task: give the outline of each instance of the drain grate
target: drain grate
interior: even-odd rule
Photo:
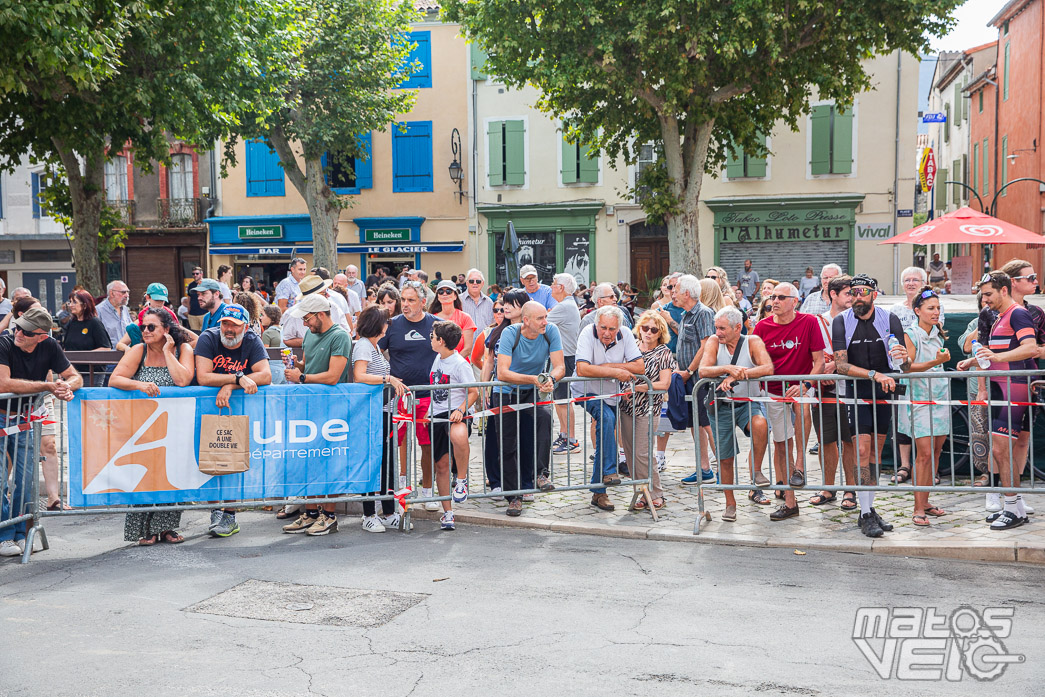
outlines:
[[[346,626],[371,628],[383,625],[428,597],[423,594],[272,582],[251,579],[185,609],[189,612],[239,618],[330,626]]]

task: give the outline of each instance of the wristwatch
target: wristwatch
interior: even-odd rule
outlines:
[[[304,373],[301,373],[299,377],[298,382],[301,384],[305,384],[305,380],[306,376]]]
[[[243,371],[237,371],[235,374],[235,383],[238,387],[240,383],[241,379],[244,375]]]
[[[868,379],[873,380],[874,380],[877,374],[877,371],[873,370],[869,370],[868,373]]]

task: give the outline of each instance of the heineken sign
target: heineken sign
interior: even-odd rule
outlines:
[[[364,233],[364,242],[375,242],[379,243],[388,242],[407,242],[411,241],[411,233],[409,229],[367,229]]]
[[[767,207],[763,209],[745,210],[716,210],[715,215],[715,230],[719,243],[822,241],[852,240],[855,220],[854,210],[850,208],[779,208]]]
[[[283,239],[283,225],[246,225],[244,226],[238,226],[238,237],[242,240],[265,239]]]

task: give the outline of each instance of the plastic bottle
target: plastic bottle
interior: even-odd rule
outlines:
[[[990,360],[985,358],[981,358],[976,355],[982,346],[978,341],[974,339],[971,344],[972,354],[975,356],[980,368],[986,370],[990,368],[991,364]]]
[[[900,346],[900,343],[893,333],[889,333],[887,340],[887,352],[890,365],[893,370],[897,370],[898,367],[892,353],[894,348]]]

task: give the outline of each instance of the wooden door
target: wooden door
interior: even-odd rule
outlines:
[[[631,282],[632,288],[643,293],[651,283],[658,280],[669,273],[669,265],[668,244],[666,238],[631,238]],[[644,296],[644,300],[648,303],[648,299]]]

